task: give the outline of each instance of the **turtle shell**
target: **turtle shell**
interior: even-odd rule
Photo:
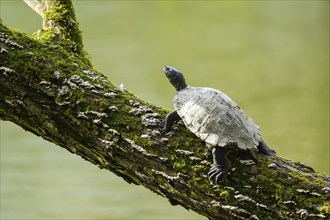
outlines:
[[[213,146],[218,146],[222,147],[233,144],[242,149],[251,149],[261,141],[261,135],[259,127],[249,118],[245,114],[232,99],[222,92],[212,88],[192,87],[187,86],[185,89],[178,91],[174,99],[174,107],[188,129],[205,142]]]

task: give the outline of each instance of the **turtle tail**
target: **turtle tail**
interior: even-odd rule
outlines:
[[[259,141],[258,150],[267,155],[272,155],[276,154],[276,151],[269,148],[263,140],[261,138],[261,141]]]

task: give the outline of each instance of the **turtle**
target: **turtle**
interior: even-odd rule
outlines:
[[[259,126],[245,114],[233,100],[224,93],[216,89],[204,87],[192,87],[187,85],[183,73],[171,66],[165,66],[163,71],[170,82],[176,90],[176,94],[173,101],[175,110],[171,112],[166,116],[163,130],[165,133],[170,131],[173,124],[177,121],[181,119],[186,127],[194,134],[206,143],[207,147],[212,151],[213,162],[208,175],[210,180],[217,184],[226,179],[231,169],[226,155],[231,149],[236,148],[246,150],[254,161],[258,163],[253,149],[257,147],[259,151],[267,155],[272,155],[277,153],[268,147],[262,138]]]

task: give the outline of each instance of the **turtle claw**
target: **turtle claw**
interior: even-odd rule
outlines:
[[[211,168],[208,174],[210,180],[214,181],[217,185],[218,184],[222,181],[227,178],[228,175],[230,170],[230,166],[228,161],[226,157],[226,155],[230,149],[228,148],[220,147],[216,147],[212,149],[213,161],[213,165],[212,163]]]
[[[159,124],[160,129],[158,130],[163,133],[167,133],[168,132],[166,128],[166,125],[164,121],[161,121]]]
[[[213,164],[208,174],[210,180],[214,181],[217,184],[226,179],[228,175],[230,169],[227,167],[221,166],[217,164]]]

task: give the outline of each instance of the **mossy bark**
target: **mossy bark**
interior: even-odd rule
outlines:
[[[145,102],[123,88],[117,88],[104,76],[94,69],[83,47],[79,29],[75,20],[73,9],[70,1],[55,1],[45,11],[45,29],[33,38],[0,24],[0,119],[9,120],[29,131],[78,155],[103,169],[107,169],[131,183],[142,185],[154,192],[169,199],[172,205],[181,205],[211,219],[270,219],[329,218],[330,208],[330,178],[300,163],[295,163],[277,156],[267,157],[256,152],[259,164],[251,164],[245,152],[238,150],[231,151],[228,156],[233,169],[228,179],[218,186],[213,185],[208,179],[207,175],[212,157],[210,153],[203,143],[180,124],[176,125],[174,131],[167,134],[161,134],[162,120],[169,111]],[[58,15],[58,11],[63,11],[64,6],[67,14]]]

